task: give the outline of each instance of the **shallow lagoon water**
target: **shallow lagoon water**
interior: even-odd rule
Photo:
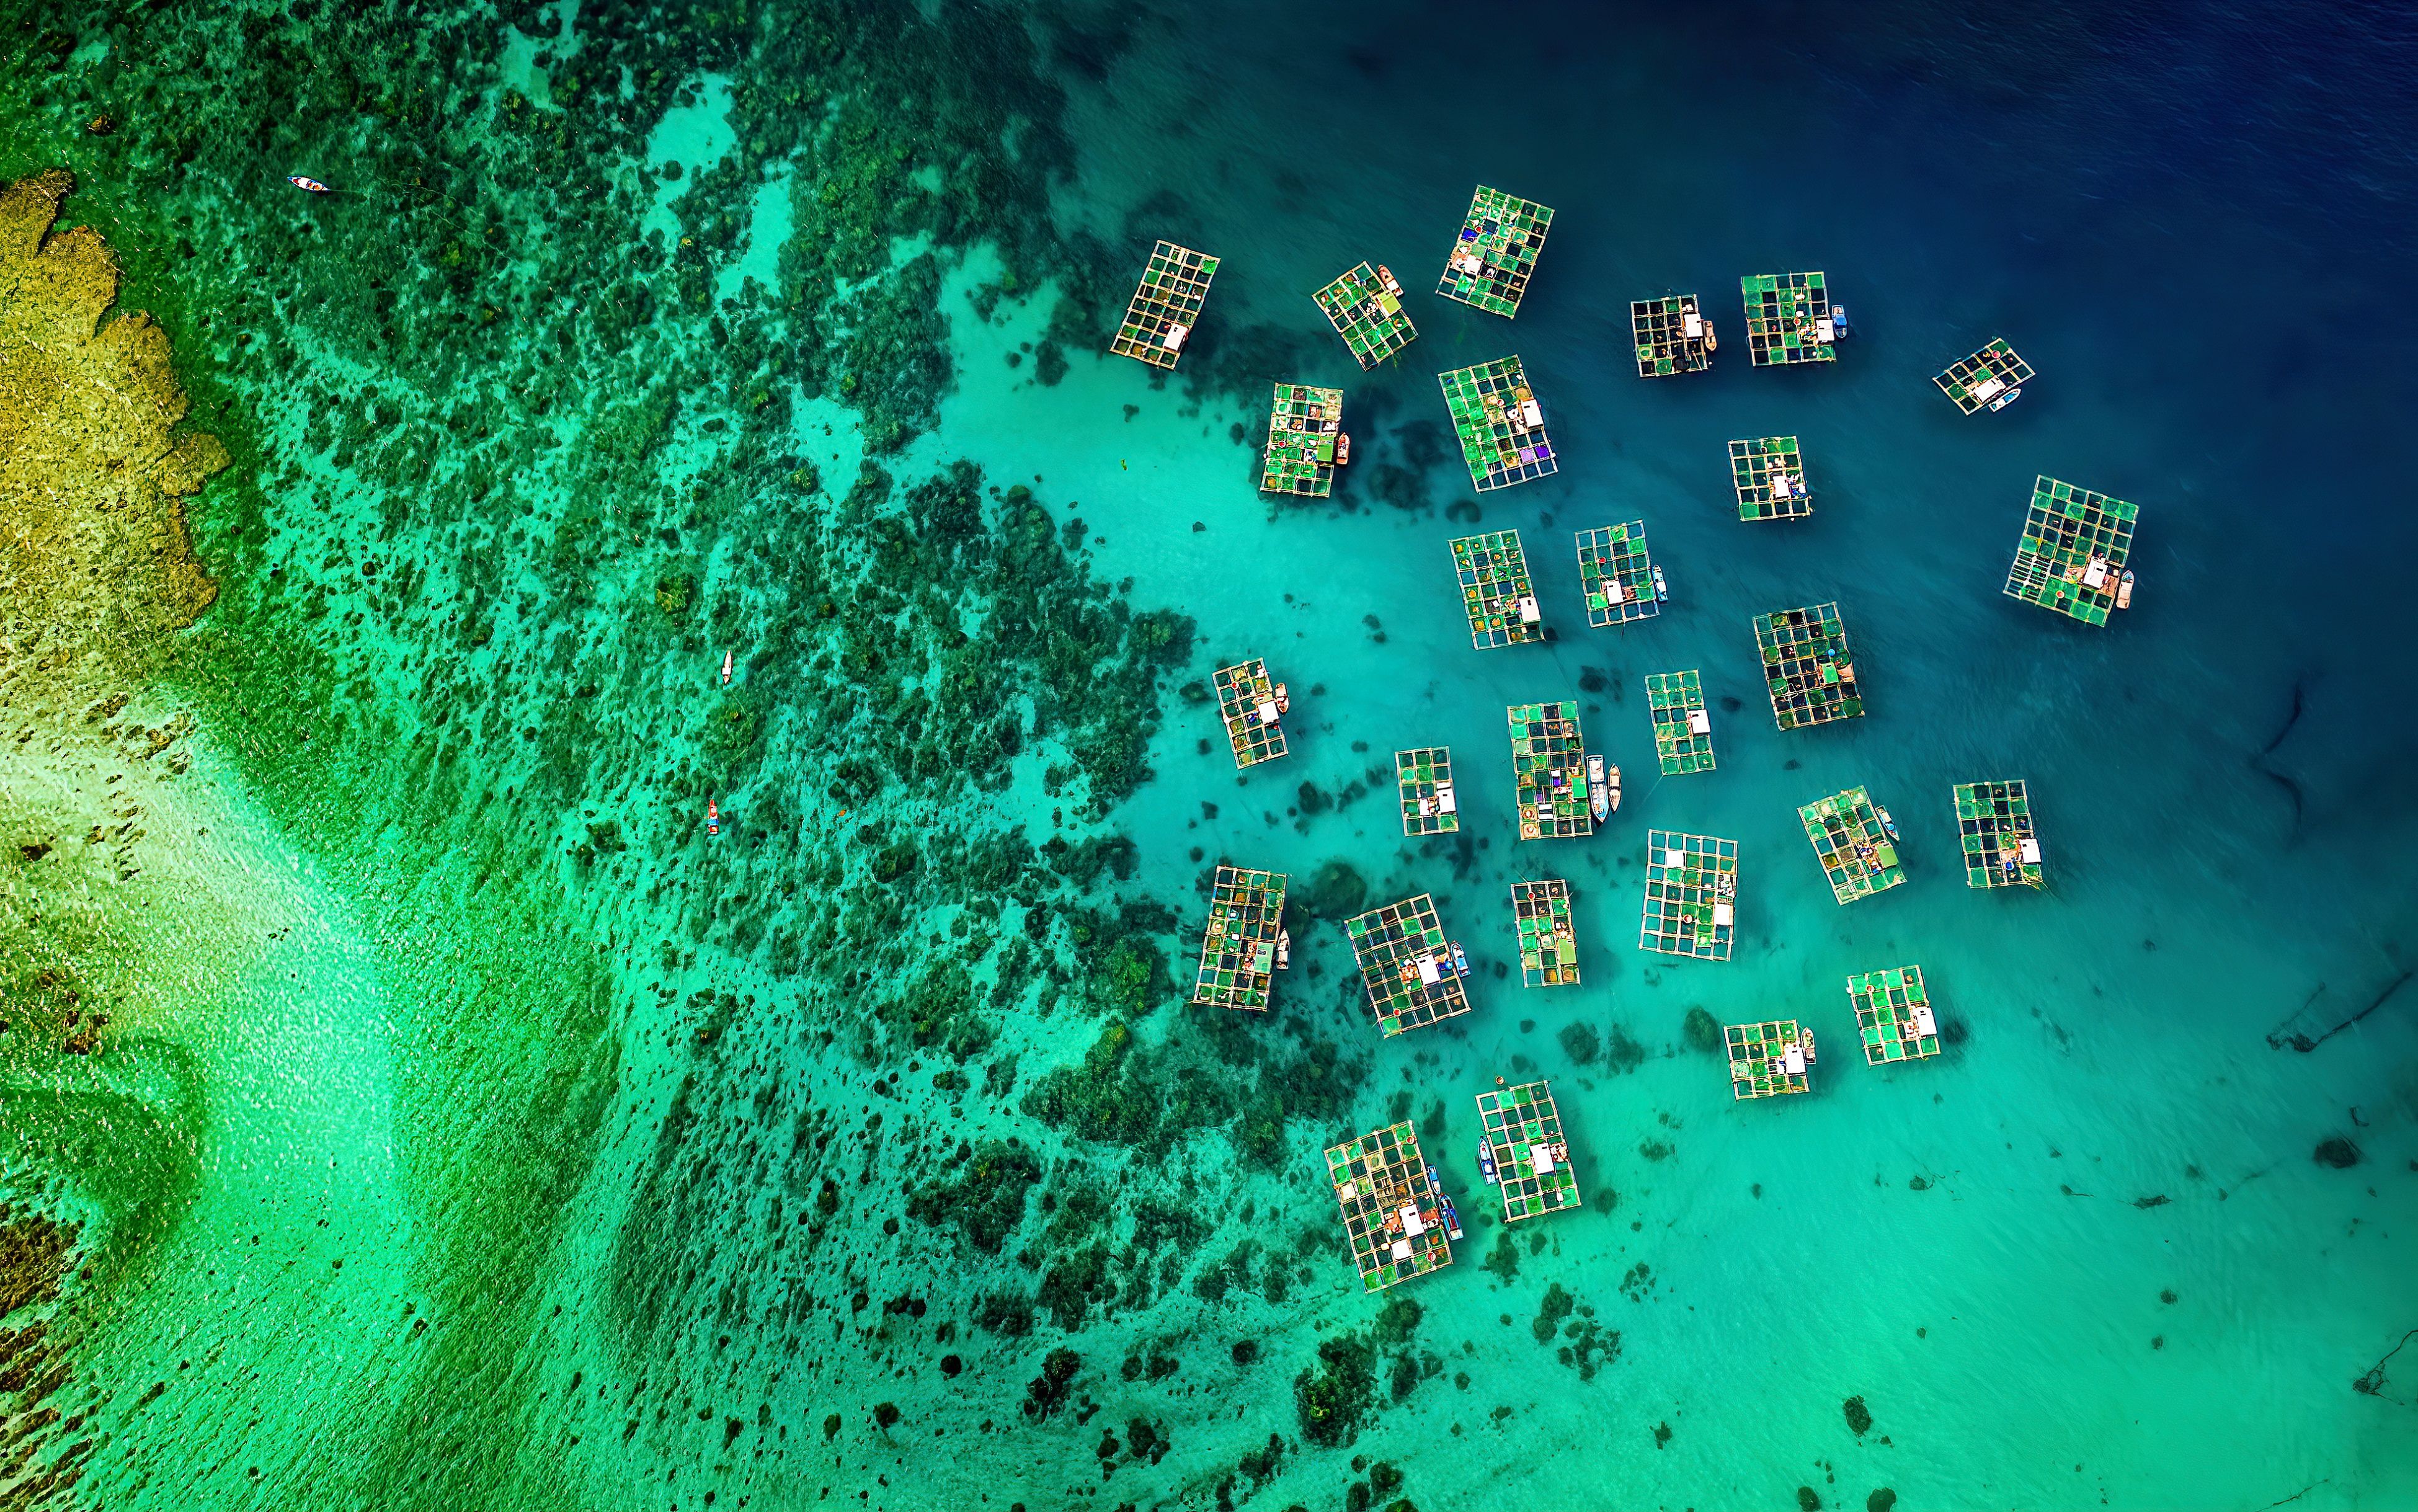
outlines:
[[[89,1320],[76,1356],[109,1436],[76,1482],[45,1494],[97,1504],[2393,1505],[2418,1491],[2410,1392],[2351,1386],[2414,1325],[2410,1003],[2301,1054],[2270,1047],[2286,1022],[2326,1027],[2364,1008],[2408,968],[2408,667],[2375,656],[2411,530],[2392,509],[2386,298],[2408,113],[2384,103],[2396,42],[2326,19],[2117,31],[1764,12],[1732,29],[1639,14],[1540,14],[1536,37],[1473,41],[1443,11],[1302,22],[1275,11],[1085,13],[1036,26],[1040,75],[1065,91],[1053,234],[1088,252],[1071,270],[1117,304],[1149,239],[1166,235],[1225,259],[1195,347],[1166,381],[1069,343],[1054,384],[1041,361],[1052,291],[978,313],[1008,265],[975,234],[941,247],[952,382],[925,435],[873,456],[903,491],[958,456],[1087,528],[1079,557],[1135,607],[1178,610],[1195,625],[1190,659],[1161,678],[1151,779],[1095,817],[1051,739],[990,793],[824,782],[865,735],[842,710],[882,694],[815,666],[795,560],[765,546],[800,516],[845,542],[863,393],[799,391],[786,434],[709,428],[729,396],[698,383],[628,469],[541,449],[491,496],[392,505],[414,482],[327,446],[327,389],[373,387],[408,416],[445,395],[436,364],[380,349],[340,312],[282,311],[308,357],[247,367],[206,260],[146,255],[178,213],[257,250],[296,214],[291,201],[139,165],[114,190],[72,129],[81,99],[25,98],[9,177],[63,158],[130,266],[130,297],[180,308],[202,414],[238,445],[238,470],[195,501],[194,546],[225,594],[145,696],[204,714],[192,777],[222,847],[187,863],[209,878],[282,872],[278,897],[230,891],[215,935],[172,884],[113,914],[189,921],[185,938],[126,950],[108,991],[192,1053],[210,1111],[176,1223],[66,1307]],[[1099,871],[1051,910],[1158,901],[1172,928],[1147,928],[1176,978],[1197,945],[1202,878],[1219,858],[1292,872],[1348,861],[1376,899],[1431,889],[1480,976],[1449,1026],[1373,1044],[1339,928],[1301,918],[1275,1010],[1192,1076],[1246,1081],[1323,1040],[1345,1048],[1340,1107],[1284,1122],[1279,1159],[1248,1158],[1251,1115],[1134,1143],[1052,1122],[1027,1096],[1052,1067],[1081,1064],[1114,1016],[1066,941],[1067,988],[997,1013],[964,1091],[933,1085],[946,1061],[873,1029],[885,999],[782,951],[880,883],[899,827],[941,845],[1001,829],[1127,836],[1131,875]],[[1538,573],[1552,644],[1474,651],[1460,618],[1445,542],[1470,527],[1432,374],[1509,350],[1528,365],[1564,461],[1556,478],[1478,501],[1484,528],[1520,528]],[[1335,1231],[1318,1151],[1399,1112],[1430,1138],[1470,1235],[1415,1320],[1359,1296]],[[1627,364],[1632,296],[1695,290],[1726,336],[1742,272],[1814,267],[1859,328],[1829,372],[1750,371],[1730,341],[1710,375],[1641,384]],[[2141,505],[2136,607],[2093,633],[1998,594],[2033,474],[2068,478]],[[1567,1117],[1588,1205],[1482,1264],[1501,1229],[1477,1180],[1473,1093],[1496,1076],[1549,1076]],[[1630,796],[1607,832],[1584,843],[1512,838],[1503,706],[1577,695]],[[1737,958],[1666,965],[1632,948],[1650,827],[1724,834],[1742,850]],[[1845,725],[1775,731],[1758,688],[1749,618],[1837,599],[1872,711]],[[1557,206],[1530,300],[1513,324],[1424,293],[1475,180]],[[1260,396],[1272,377],[1342,384],[1358,454],[1332,506],[1273,505],[1253,491]],[[690,228],[742,137],[714,112],[739,87],[779,82],[753,58],[699,66],[693,103],[626,124],[630,163],[684,161],[640,213]],[[730,329],[659,308],[638,371],[577,370],[628,385],[435,442],[430,476],[543,426],[602,448],[606,401],[709,372]],[[2030,782],[2050,862],[2046,894],[1970,893],[1954,872],[1948,787],[1984,774]],[[1793,810],[1860,782],[1905,832],[1909,883],[1842,909],[1827,897]],[[1293,755],[1242,780],[1180,688],[1232,656],[1264,653],[1295,691]],[[1919,960],[1959,1041],[1940,1061],[1887,1071],[1853,1064],[1846,972]],[[1825,1046],[1814,1096],[1734,1106],[1716,1061],[1686,1048],[1691,1006],[1727,1021],[1797,1016]],[[1642,515],[1674,589],[1666,612],[1622,634],[1584,626],[1570,532]],[[1421,333],[1397,368],[1361,376],[1307,291],[1363,256],[1402,274]],[[1301,785],[1343,795],[1400,745],[1451,743],[1467,848],[1406,843],[1384,789],[1301,813]],[[1510,959],[1509,880],[1567,876],[1575,890],[1586,986],[1529,993],[1492,973]],[[1040,1167],[995,1254],[914,1198],[960,1169],[947,1147],[1022,1140]],[[484,588],[490,638],[432,652],[443,616],[308,617],[373,541],[420,597]],[[307,648],[343,692],[313,756],[254,703],[213,692],[259,646]],[[1800,526],[1745,526],[1728,506],[1723,443],[1762,433],[1804,438],[1818,512]],[[1655,781],[1641,684],[1648,671],[1701,666],[1714,702],[1716,772]],[[1999,415],[1966,419],[1929,375],[2005,333],[2043,374]],[[513,541],[589,508],[628,531],[582,601]],[[777,286],[779,190],[739,188],[744,235],[713,245],[712,298]],[[762,754],[709,793],[725,648],[764,694]],[[1314,1441],[1296,1396],[1360,1347],[1378,1374],[1350,1443]],[[819,497],[729,484],[729,435],[811,460]],[[914,893],[918,941],[989,929],[962,883]],[[1591,1371],[1534,1326],[1557,1284],[1593,1325]],[[1193,1046],[1201,1030],[1155,985],[1133,1026],[1142,1046]],[[530,764],[578,684],[593,753]],[[1096,1247],[1110,1278],[1053,1318],[1051,1280]],[[692,573],[711,619],[648,629],[665,585]],[[211,941],[243,937],[250,974],[193,977]],[[1029,1333],[984,1326],[987,1298],[1041,1299]],[[1575,1063],[1562,1031],[1642,1052]],[[606,822],[627,840],[600,861],[564,862]],[[474,69],[532,54],[479,31]],[[1074,1353],[1064,1406],[1027,1387]],[[40,1189],[107,1186],[109,1172],[45,1171]],[[2364,1156],[2335,1170],[2311,1158],[2349,1136]],[[698,830],[707,795],[727,826],[713,851]]]

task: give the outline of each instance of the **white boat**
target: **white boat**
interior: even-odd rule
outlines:
[[[1608,781],[1606,762],[1601,755],[1588,755],[1585,760],[1590,808],[1596,822],[1601,824],[1608,819],[1615,805]]]
[[[731,676],[734,652],[727,649],[721,669],[720,680],[722,686],[728,686]]]
[[[1988,408],[1993,411],[2001,410],[2020,398],[2022,393],[2021,387],[2012,388],[1989,402]]]
[[[2120,577],[2116,602],[2116,607],[2120,609],[2129,608],[2133,594],[2135,580],[2135,574],[2128,569],[2122,572]]]
[[[1660,564],[1654,564],[1651,568],[1651,577],[1655,597],[1658,603],[1667,602],[1669,595],[1662,570]]]
[[[1289,969],[1290,955],[1290,939],[1289,931],[1280,929],[1275,944],[1275,965],[1278,970]]]

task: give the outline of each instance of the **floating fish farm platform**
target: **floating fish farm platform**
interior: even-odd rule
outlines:
[[[1417,334],[1401,303],[1402,288],[1389,272],[1363,261],[1312,296],[1364,370],[1370,370],[1400,353]]]
[[[1433,1186],[1412,1123],[1405,1120],[1326,1150],[1325,1158],[1364,1291],[1372,1293],[1449,1264],[1451,1256],[1441,1194]]]
[[[1963,856],[1969,887],[1981,889],[2024,885],[2039,888],[2045,884],[2041,848],[2035,834],[2025,783],[2019,779],[1954,785],[1953,791]]]
[[[1515,317],[1553,216],[1553,209],[1481,185],[1476,191],[1464,222],[1457,237],[1436,293],[1507,318]]]
[[[1716,762],[1709,729],[1709,719],[1697,669],[1645,676],[1645,685],[1660,770],[1665,775],[1687,774],[1715,770]]]
[[[1864,1052],[1872,1064],[1934,1057],[1940,1052],[1941,1041],[1919,965],[1857,974],[1846,979],[1846,989],[1853,1006]]]
[[[1705,960],[1728,960],[1732,956],[1738,848],[1734,841],[1674,832],[1651,831],[1648,836],[1646,884],[1640,939],[1640,949]]]
[[[1214,684],[1222,717],[1238,769],[1246,769],[1287,755],[1286,739],[1279,721],[1288,701],[1284,687],[1270,679],[1264,659],[1255,659],[1216,670]]]
[[[1541,1080],[1477,1093],[1476,1099],[1481,1117],[1484,1151],[1494,1165],[1507,1223],[1582,1206],[1569,1149],[1548,1083]]]
[[[1523,839],[1583,837],[1593,833],[1594,823],[1588,797],[1583,738],[1575,701],[1556,701],[1507,708],[1513,758],[1520,834]]]
[[[1507,530],[1454,539],[1449,542],[1474,649],[1495,649],[1544,639],[1541,616],[1517,530]]]
[[[1168,371],[1174,368],[1201,310],[1219,259],[1164,240],[1157,242],[1111,346],[1111,351]]]
[[[1459,830],[1459,816],[1448,747],[1397,750],[1395,759],[1403,832],[1412,837],[1455,832]]]
[[[1710,322],[1702,317],[1696,295],[1673,295],[1651,300],[1631,301],[1632,331],[1638,373],[1641,377],[1656,377],[1705,372],[1718,343]]]
[[[1816,271],[1750,275],[1740,279],[1751,362],[1757,366],[1834,361],[1836,331],[1824,274]]]
[[[1754,627],[1775,719],[1782,731],[1861,715],[1864,711],[1847,638],[1835,602],[1756,616]]]
[[[1471,1011],[1465,989],[1466,957],[1460,948],[1446,939],[1430,894],[1423,893],[1348,919],[1346,928],[1378,1028],[1388,1037]]]
[[[2001,407],[2015,397],[2020,386],[2035,377],[2034,372],[2003,338],[1996,339],[1972,355],[1954,363],[1935,377],[1935,382],[1966,415]]]
[[[1799,807],[1800,819],[1837,901],[1843,905],[1901,884],[1905,880],[1895,846],[1865,787],[1856,787]]]
[[[1798,436],[1788,435],[1731,440],[1729,450],[1740,520],[1804,519],[1813,510]]]
[[[2094,626],[2104,626],[2113,609],[2129,606],[2132,587],[2126,567],[2136,512],[2135,505],[2041,475],[2037,478],[2022,537],[2004,590],[2007,595]]]
[[[1813,1035],[1793,1019],[1724,1027],[1735,1099],[1743,1100],[1806,1092],[1811,1089],[1808,1071],[1815,1058]]]
[[[1661,604],[1642,519],[1576,533],[1576,552],[1591,625],[1599,627],[1630,622],[1658,616]]]
[[[1553,474],[1558,468],[1539,406],[1526,380],[1517,355],[1440,374],[1439,382],[1476,490],[1482,492],[1511,486]]]
[[[1512,883],[1511,893],[1524,987],[1581,985],[1570,901],[1567,883],[1557,878]]]
[[[1261,491],[1323,498],[1331,495],[1336,468],[1349,462],[1349,438],[1340,432],[1341,389],[1281,383],[1275,385]]]
[[[1281,917],[1288,879],[1286,874],[1220,865],[1216,872],[1209,915],[1192,1002],[1263,1012],[1267,1009],[1282,929]]]

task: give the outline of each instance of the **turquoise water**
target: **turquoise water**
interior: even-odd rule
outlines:
[[[139,710],[195,712],[192,778],[148,783],[145,881],[26,869],[10,883],[12,993],[65,959],[137,1031],[89,1061],[12,1051],[6,1183],[126,1257],[61,1298],[95,1449],[54,1501],[99,1505],[1357,1505],[1846,1506],[2381,1507],[2418,1500],[2409,1355],[2359,1382],[2417,1324],[2418,1035],[2399,995],[2306,1054],[2270,1042],[2364,1010],[2410,970],[2411,670],[2393,650],[2411,527],[2395,500],[2393,289],[2409,226],[2405,42],[2359,19],[2291,12],[2133,28],[2067,20],[1755,10],[1736,21],[1548,8],[1494,36],[1445,9],[1300,19],[1283,8],[756,17],[545,7],[416,42],[379,23],[298,18],[358,99],[261,44],[239,81],[177,72],[222,22],[171,10],[129,36],[60,28],[62,71],[17,89],[7,177],[64,160],[140,300],[165,312],[198,412],[238,460],[193,503],[193,543],[222,598],[141,683]],[[1338,924],[1293,910],[1294,962],[1263,1022],[1181,1003],[1218,861],[1312,875],[1344,862],[1376,902],[1428,890],[1477,968],[1467,1017],[1379,1043]],[[1343,1250],[1319,1150],[1396,1117],[1416,1121],[1469,1230],[1446,1272],[1366,1299]],[[1998,594],[2035,473],[2137,502],[2135,606],[2094,632]],[[1518,842],[1502,707],[1565,696],[1629,781],[1622,811],[1589,841]],[[1504,1233],[1476,1167],[1476,1093],[1500,1077],[1553,1080],[1587,1205]],[[1554,479],[1471,498],[1432,374],[1513,351],[1527,364],[1563,462]],[[1739,944],[1730,963],[1669,962],[1633,948],[1647,829],[1738,841]],[[135,1154],[62,1158],[28,1099],[99,1077],[191,1141],[165,1223],[113,1217]],[[1771,727],[1749,619],[1833,599],[1844,614],[1870,713],[1809,732]],[[1425,292],[1474,182],[1556,206],[1535,287],[1508,324]],[[1267,382],[1340,384],[1356,454],[1331,504],[1273,503],[1253,488]],[[1224,258],[1194,345],[1169,380],[1097,351],[1154,237]],[[1750,370],[1731,288],[1745,271],[1825,268],[1858,333],[1826,372]],[[2014,897],[1960,884],[1949,786],[2000,774],[2029,782],[2051,886]],[[1909,884],[1844,908],[1829,899],[1794,809],[1861,783],[1902,824]],[[1445,542],[1475,527],[1523,532],[1553,643],[1473,651]],[[25,839],[97,821],[105,771],[69,698],[48,696],[8,796]],[[1725,1022],[1801,1017],[1824,1046],[1812,1096],[1741,1104],[1680,1028],[1693,1006]],[[1673,593],[1661,617],[1617,633],[1585,627],[1571,532],[1642,516]],[[1919,960],[1951,1044],[1936,1062],[1855,1065],[1845,974]],[[1364,256],[1402,276],[1421,335],[1396,367],[1361,375],[1307,296]],[[1240,777],[1188,683],[1254,654],[1292,685],[1292,756]],[[1629,367],[1626,302],[1696,291],[1725,339],[1710,374],[1645,384]],[[1519,987],[1507,885],[1548,874],[1573,885],[1584,987]],[[1736,520],[1724,442],[1799,434],[1817,512],[1795,526]],[[1721,768],[1657,781],[1642,677],[1703,668]],[[1385,787],[1397,747],[1451,744],[1464,805],[1460,842],[1405,842]],[[1959,417],[1929,375],[2002,333],[2042,374],[2007,413]],[[415,119],[396,84],[440,60],[451,91]],[[983,468],[978,508],[924,485],[962,457]],[[351,197],[302,203],[276,179],[319,167]],[[1350,1428],[1319,1432],[1302,1403],[1334,1391]],[[198,113],[185,140],[153,119],[172,92]]]

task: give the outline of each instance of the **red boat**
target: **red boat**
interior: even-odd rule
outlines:
[[[287,181],[296,187],[314,193],[325,194],[333,192],[330,188],[318,180],[304,176],[287,176]]]
[[[710,836],[719,835],[718,811],[718,803],[714,799],[709,799],[708,832]]]

